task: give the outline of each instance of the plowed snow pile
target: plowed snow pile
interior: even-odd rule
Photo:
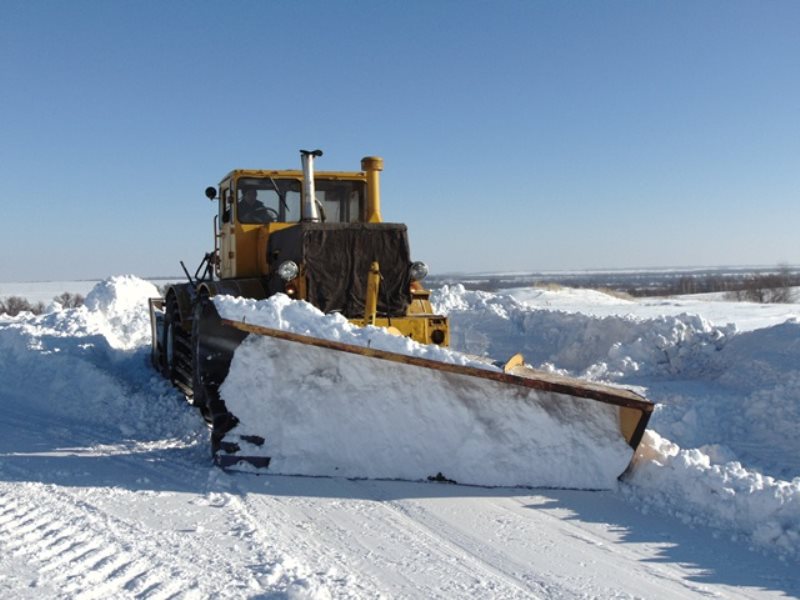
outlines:
[[[22,410],[54,414],[81,423],[84,428],[107,428],[110,439],[126,439],[133,435],[140,438],[185,436],[188,418],[159,396],[172,397],[174,393],[147,364],[146,347],[149,343],[150,333],[147,298],[158,296],[158,290],[150,283],[132,276],[118,276],[98,283],[88,295],[84,307],[63,310],[54,303],[51,312],[38,316],[23,312],[15,317],[0,315],[0,402],[6,415]]]
[[[706,525],[768,552],[777,552],[794,561],[800,556],[800,360],[800,322],[791,319],[746,331],[692,314],[636,317],[636,303],[620,304],[619,313],[595,317],[578,310],[574,292],[570,297],[570,312],[558,310],[557,297],[549,296],[550,307],[516,301],[511,296],[470,292],[458,287],[440,290],[436,295],[437,304],[451,315],[454,349],[501,358],[521,350],[532,365],[592,379],[641,387],[658,406],[632,473],[620,487],[620,494],[642,511],[673,514],[693,525]],[[0,433],[7,439],[15,435],[14,424],[46,414],[99,430],[107,440],[132,440],[142,446],[178,446],[205,454],[207,433],[198,416],[176,404],[175,394],[148,365],[149,326],[146,314],[146,298],[157,293],[151,284],[132,277],[114,277],[97,285],[81,309],[56,310],[41,316],[0,317],[0,404],[4,413]],[[308,373],[310,389],[335,388],[337,381],[326,374]],[[354,332],[333,317],[325,326],[343,341]],[[240,309],[232,318],[256,322],[257,307]],[[294,326],[300,307],[282,311],[283,326]],[[421,348],[429,357],[447,360],[443,351]],[[0,475],[11,468],[0,460]],[[402,427],[402,423],[382,423],[382,427]]]
[[[453,346],[468,352],[503,356],[516,349],[535,365],[582,377],[639,386],[658,404],[633,466],[620,491],[643,510],[664,510],[691,524],[707,524],[748,540],[753,545],[800,557],[800,416],[800,323],[797,318],[751,331],[739,332],[734,324],[714,324],[697,315],[636,317],[633,303],[618,300],[620,314],[595,317],[575,311],[574,289],[570,294],[570,312],[554,309],[556,292],[545,297],[546,306],[518,301],[510,295],[467,291],[461,285],[440,289],[432,296],[438,310],[450,313]],[[608,313],[614,300],[607,300],[603,310]]]

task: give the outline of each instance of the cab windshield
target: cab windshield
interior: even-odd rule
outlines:
[[[271,222],[292,222],[301,220],[301,187],[300,182],[294,179],[260,178],[247,178],[238,179],[237,192],[237,217],[239,222],[251,224],[263,224]]]
[[[237,218],[239,222],[249,224],[264,224],[272,222],[296,222],[302,219],[301,181],[297,179],[241,177],[237,184]],[[365,194],[365,182],[355,181],[316,179],[315,183],[317,204],[322,222],[359,222],[361,218]]]

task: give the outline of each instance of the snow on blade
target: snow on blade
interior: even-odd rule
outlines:
[[[239,444],[242,456],[271,456],[270,470],[278,473],[420,480],[441,474],[460,483],[499,486],[526,486],[610,489],[629,462],[633,452],[620,435],[618,408],[602,403],[455,374],[305,345],[253,334],[236,351],[229,374],[220,391],[228,408],[241,422],[226,438]],[[247,322],[347,342],[460,364],[475,362],[451,350],[417,344],[373,328],[356,328],[338,315],[326,316],[308,304],[277,297],[248,304],[229,298],[214,298],[222,317],[245,317]],[[250,445],[240,437],[254,435],[267,439],[262,448]]]
[[[291,332],[327,340],[361,346],[453,364],[500,371],[492,365],[439,346],[420,344],[409,338],[390,334],[385,328],[370,326],[362,327],[352,324],[343,315],[336,313],[326,315],[308,302],[294,300],[284,294],[277,294],[265,300],[257,300],[221,295],[213,297],[213,301],[218,312],[222,318]]]

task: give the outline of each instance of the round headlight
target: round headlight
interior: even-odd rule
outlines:
[[[425,262],[417,261],[412,263],[410,267],[410,273],[412,280],[421,281],[427,276],[428,272],[428,268]]]
[[[288,260],[281,263],[277,270],[280,277],[285,281],[290,281],[294,279],[298,276],[299,272],[298,265],[294,261]]]

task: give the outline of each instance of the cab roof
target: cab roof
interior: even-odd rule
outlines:
[[[263,170],[241,169],[235,169],[228,173],[221,181],[221,183],[232,179],[236,180],[242,177],[272,178],[292,178],[302,180],[303,174],[302,170]],[[334,171],[315,171],[314,175],[315,179],[344,180],[349,180],[366,181],[367,176],[365,171],[352,172]]]

